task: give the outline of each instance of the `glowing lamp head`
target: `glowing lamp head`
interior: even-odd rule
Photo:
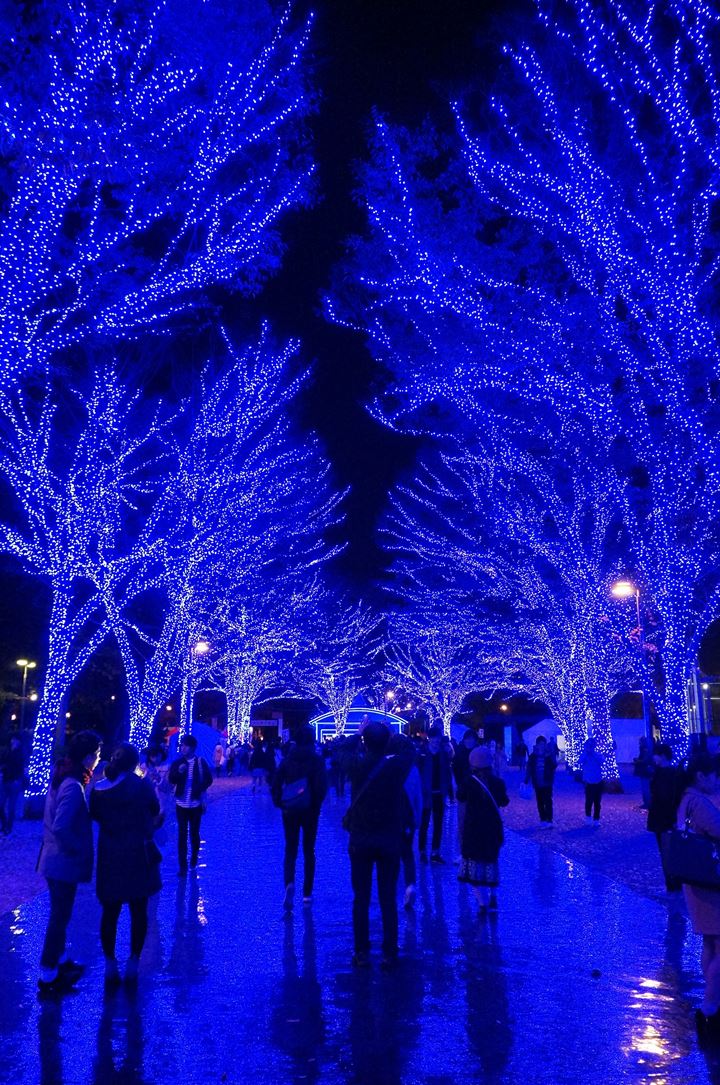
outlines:
[[[204,640],[199,640],[195,645],[193,649],[194,653],[198,655],[202,655],[207,653],[210,649],[210,645],[208,641]]]
[[[619,580],[611,586],[611,593],[618,598],[630,598],[635,596],[637,589],[635,585],[630,580]]]

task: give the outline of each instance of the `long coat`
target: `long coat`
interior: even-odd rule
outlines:
[[[497,808],[507,806],[509,801],[505,784],[500,778],[489,772],[482,775],[482,782],[474,775],[469,776],[466,786],[467,804],[461,846],[462,857],[480,863],[489,864],[497,862],[500,849],[504,841],[504,832],[502,819]]]
[[[83,785],[76,777],[66,776],[56,789],[49,790],[45,803],[43,825],[43,843],[38,869],[46,878],[69,883],[89,882],[92,877],[94,854],[92,827]]]
[[[129,773],[112,784],[105,780],[94,788],[90,797],[90,814],[99,824],[96,891],[100,902],[125,902],[149,896],[158,891],[161,885],[158,863],[152,861],[147,846],[153,836],[154,820],[161,809],[151,780],[139,778],[135,773]]]

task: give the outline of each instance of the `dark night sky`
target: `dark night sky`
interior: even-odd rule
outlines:
[[[374,368],[360,335],[328,325],[319,314],[320,298],[348,237],[364,229],[363,213],[353,198],[356,164],[365,154],[373,108],[392,120],[410,124],[420,123],[429,111],[445,112],[451,89],[473,78],[485,79],[495,51],[488,45],[498,4],[452,0],[325,0],[311,6],[316,15],[314,38],[315,81],[322,99],[313,125],[314,144],[319,163],[319,201],[314,209],[296,216],[287,235],[289,245],[283,269],[263,293],[262,306],[280,333],[301,337],[306,358],[313,362],[314,384],[306,399],[305,421],[318,431],[334,464],[339,485],[352,487],[345,506],[348,548],[338,565],[360,592],[382,571],[382,556],[374,543],[373,529],[397,474],[410,467],[416,454],[416,443],[383,429],[368,416],[364,408]],[[515,5],[504,4],[503,12],[522,10]]]

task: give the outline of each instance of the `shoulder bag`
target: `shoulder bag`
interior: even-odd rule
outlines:
[[[674,828],[663,833],[661,838],[663,863],[666,876],[688,885],[700,888],[720,889],[720,843],[712,838],[695,832],[691,827],[691,816],[688,810],[683,828]]]

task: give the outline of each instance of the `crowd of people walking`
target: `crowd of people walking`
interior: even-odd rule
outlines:
[[[381,922],[382,968],[393,969],[398,961],[398,903],[412,910],[417,896],[417,863],[445,864],[444,839],[447,806],[457,805],[457,878],[475,893],[480,917],[497,912],[501,853],[505,838],[504,811],[509,803],[504,760],[495,743],[485,743],[469,728],[458,744],[450,743],[437,723],[423,736],[393,735],[384,723],[364,720],[356,734],[320,748],[311,727],[300,727],[280,751],[258,741],[245,758],[252,795],[267,787],[280,812],[283,835],[282,906],[290,916],[296,903],[296,870],[302,844],[302,906],[312,905],[316,866],[316,845],[322,806],[331,786],[338,798],[350,795],[342,826],[347,831],[352,899],[353,967],[363,970],[371,966],[370,904],[375,873]],[[142,753],[124,741],[101,763],[101,739],[89,730],[75,734],[54,770],[45,808],[39,869],[48,883],[50,909],[41,957],[38,987],[41,998],[64,993],[80,980],[84,967],[67,956],[66,935],[78,886],[95,875],[100,912],[99,940],[105,962],[105,987],[136,983],[148,926],[148,901],[161,887],[161,846],[167,842],[167,815],[175,810],[179,878],[197,866],[207,791],[229,761],[222,745],[209,761],[199,754],[194,735],[181,736],[177,755],[169,761],[162,746],[151,746]],[[720,884],[698,884],[674,871],[666,839],[676,828],[710,840],[720,850],[720,812],[711,799],[718,786],[718,759],[707,751],[697,751],[688,765],[674,766],[671,748],[659,742],[639,751],[648,830],[654,834],[668,895],[684,895],[693,929],[702,939],[703,999],[695,1016],[700,1043],[720,1045]],[[524,764],[524,786],[534,792],[541,827],[553,826],[553,794],[558,752],[540,735]],[[574,774],[583,787],[587,826],[599,827],[604,789],[605,759],[592,735],[585,743]],[[116,956],[117,930],[124,904],[130,917],[130,955],[122,974]],[[98,825],[97,863],[94,859],[93,821]]]

